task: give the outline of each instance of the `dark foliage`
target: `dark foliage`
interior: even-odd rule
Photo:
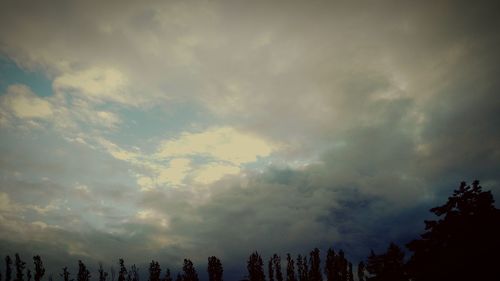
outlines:
[[[265,276],[263,268],[263,262],[261,256],[257,253],[259,252],[255,252],[250,255],[248,260],[247,263],[248,277],[249,281],[263,281],[265,280]]]
[[[330,247],[327,251],[326,257],[324,270],[327,280],[328,281],[333,281],[337,280],[335,275],[336,273],[334,265],[335,257],[335,253],[333,249],[331,248]]]
[[[274,281],[274,279],[273,258],[271,257],[268,262],[268,280],[270,281]]]
[[[24,270],[26,266],[26,262],[22,261],[18,253],[16,253],[15,256],[15,263],[16,273],[16,277],[14,281],[23,281],[24,279]]]
[[[118,275],[118,281],[125,281],[127,274],[127,270],[124,264],[124,260],[120,258],[119,261],[119,265],[120,269]]]
[[[89,271],[86,267],[84,263],[80,260],[78,262],[78,268],[77,281],[89,281],[91,276],[90,272]]]
[[[171,278],[171,273],[169,268],[167,268],[166,271],[165,275],[163,279],[163,281],[173,281],[172,276]]]
[[[286,280],[289,281],[297,281],[295,275],[295,271],[294,260],[292,259],[290,254],[287,254],[287,276]]]
[[[99,275],[99,281],[106,281],[108,274],[108,273],[103,270],[103,268],[102,263],[99,263],[99,267],[98,271]]]
[[[152,260],[149,267],[149,281],[160,281],[161,269],[159,263],[156,261]]]
[[[273,256],[273,266],[275,271],[276,281],[283,281],[283,277],[281,265],[281,259],[279,255],[275,254]]]
[[[35,270],[34,281],[40,281],[44,275],[45,273],[45,269],[42,261],[40,256],[38,255],[37,255],[33,257],[33,259]]]
[[[299,281],[307,281],[309,280],[308,275],[307,256],[302,257],[299,253],[297,260],[297,264]]]
[[[65,267],[62,269],[63,271],[60,275],[63,279],[65,281],[72,281],[72,279],[70,280],[69,278],[70,274],[67,267]]]
[[[315,248],[314,250],[310,252],[310,261],[309,259],[310,267],[308,276],[309,280],[310,281],[322,281],[322,277],[320,261],[320,252],[318,248]]]
[[[409,262],[408,267],[412,280],[420,281],[449,280],[493,280],[498,279],[497,267],[498,259],[492,258],[497,256],[500,252],[500,210],[494,207],[494,200],[490,191],[482,191],[479,181],[475,181],[469,186],[464,181],[443,206],[433,207],[430,211],[440,218],[438,220],[426,221],[425,233],[418,239],[414,240],[407,245],[408,249],[414,253]]]
[[[404,258],[404,254],[400,247],[399,247],[392,242],[384,254],[377,255],[372,251],[368,259],[366,268],[369,273],[372,276],[367,279],[373,281],[401,281],[408,280],[407,276],[405,272]]]
[[[207,269],[209,281],[222,281],[223,279],[223,269],[222,264],[218,258],[214,256],[212,256],[208,258],[208,265]]]
[[[185,281],[198,281],[198,275],[191,260],[187,259],[184,259],[183,271],[182,280]]]
[[[5,258],[5,268],[6,266],[5,273],[5,280],[7,281],[11,281],[12,273],[12,260],[8,254]]]

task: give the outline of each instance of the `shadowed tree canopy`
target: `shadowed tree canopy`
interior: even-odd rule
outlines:
[[[127,270],[124,264],[124,260],[120,258],[119,261],[119,266],[120,268],[118,276],[118,281],[125,281],[127,274]]]
[[[171,274],[171,272],[169,268],[167,268],[164,276],[163,281],[173,281]]]
[[[40,281],[44,275],[45,273],[45,269],[42,261],[40,256],[38,255],[37,255],[33,257],[33,259],[35,270],[34,281]],[[101,280],[104,281],[106,280]]]
[[[296,281],[295,272],[294,260],[292,259],[290,254],[288,252],[287,257],[287,276],[286,280],[289,281]]]
[[[299,254],[297,258],[297,268],[299,281],[308,281],[309,279],[308,273],[307,256],[305,255],[303,256]]]
[[[248,278],[249,281],[263,281],[265,280],[265,276],[263,268],[263,262],[261,256],[257,253],[259,252],[253,252],[249,257],[247,262]]]
[[[384,254],[377,255],[372,251],[368,259],[366,268],[371,276],[366,280],[373,281],[403,281],[408,279],[405,272],[404,253],[401,248],[393,243],[391,243],[387,250]],[[363,276],[363,273],[360,274]]]
[[[99,267],[98,271],[99,275],[99,281],[106,281],[108,274],[108,273],[104,271],[102,264],[103,263],[99,263]]]
[[[7,281],[11,281],[12,273],[12,260],[8,254],[5,258],[5,280]]]
[[[26,262],[22,261],[18,253],[16,253],[15,256],[15,260],[16,276],[15,281],[23,281],[24,279],[24,270],[26,266]]]
[[[185,281],[198,281],[198,275],[191,260],[187,259],[184,259],[183,271],[182,280]]]
[[[79,269],[78,270],[77,281],[89,281],[91,276],[90,272],[89,271],[86,267],[84,263],[80,260],[78,262]]]
[[[62,277],[64,281],[70,281],[69,276],[70,276],[70,272],[69,272],[67,267],[62,268],[63,272],[60,275],[60,277]]]
[[[214,256],[212,256],[208,258],[208,265],[207,269],[209,281],[222,281],[223,279],[223,269],[222,264],[218,258]]]
[[[413,253],[408,265],[412,279],[417,281],[452,280],[498,280],[498,255],[500,251],[500,210],[495,208],[493,197],[490,191],[482,191],[479,181],[475,181],[469,186],[464,181],[443,206],[433,207],[430,211],[440,218],[438,220],[426,221],[425,233],[418,239],[412,241],[407,246]]]
[[[310,261],[310,267],[308,277],[309,275],[309,281],[322,281],[322,277],[320,261],[320,252],[318,248],[315,248],[314,250],[310,252],[310,258],[309,263]]]
[[[149,266],[149,281],[160,281],[161,269],[159,263],[156,261],[152,260]]]

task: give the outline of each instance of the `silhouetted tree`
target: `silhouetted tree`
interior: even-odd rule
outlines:
[[[297,258],[298,275],[299,281],[307,281],[309,280],[308,275],[308,271],[307,258],[308,257],[304,256],[303,257],[299,254]]]
[[[165,275],[163,279],[163,281],[173,281],[172,276],[171,278],[171,273],[169,268],[167,268],[166,271]]]
[[[27,281],[31,281],[32,276],[31,271],[32,270],[27,269]]]
[[[330,247],[327,251],[326,257],[324,270],[327,280],[328,281],[337,281],[335,278],[335,270],[334,266],[335,258],[335,253],[333,249],[331,248]]]
[[[15,256],[16,277],[15,281],[23,281],[24,279],[24,271],[26,264],[24,261],[22,261],[18,253],[16,253]]]
[[[391,243],[387,250],[384,254],[377,255],[372,251],[368,258],[367,267],[366,265],[367,270],[371,275],[367,280],[374,281],[397,281],[408,280],[405,272],[404,263],[404,253],[398,246],[393,243]]]
[[[125,281],[126,279],[127,274],[127,270],[124,264],[124,261],[121,257],[119,260],[119,267],[120,267],[118,275],[118,281]]]
[[[265,280],[265,276],[263,268],[263,262],[261,256],[257,253],[259,252],[255,252],[250,255],[248,260],[247,263],[248,277],[249,281],[263,281]]]
[[[99,267],[98,271],[99,275],[99,281],[106,281],[108,274],[108,273],[103,270],[103,268],[102,263],[99,263]]]
[[[217,257],[213,256],[212,256],[208,258],[208,265],[207,269],[209,280],[210,281],[222,281],[223,279],[223,269],[222,265],[220,261]]]
[[[279,255],[275,254],[273,256],[273,266],[275,271],[276,281],[283,281],[283,277],[281,265],[281,259]]]
[[[78,262],[78,268],[77,281],[89,281],[91,276],[90,272],[87,269],[84,263],[80,260]]]
[[[309,259],[310,267],[308,276],[309,280],[310,281],[322,281],[322,276],[320,264],[320,252],[318,248],[315,248],[314,250],[310,252],[310,261]]]
[[[335,268],[337,272],[338,279],[337,280],[343,281],[347,281],[348,279],[348,262],[345,257],[344,251],[343,250],[339,250],[339,251],[335,258]]]
[[[38,255],[37,255],[33,257],[33,259],[35,270],[34,281],[40,281],[44,275],[45,273],[45,269],[42,261],[40,256]]]
[[[191,260],[187,259],[184,259],[183,271],[183,275],[182,277],[183,281],[199,281],[197,273]]]
[[[152,260],[149,267],[149,281],[160,281],[161,269],[159,263],[156,261]]]
[[[290,254],[288,252],[287,257],[287,281],[297,281],[295,275],[295,271],[294,260],[292,259]]]
[[[271,256],[268,262],[268,280],[270,281],[274,281],[274,277],[273,262],[273,257]]]
[[[5,258],[5,264],[6,268],[5,273],[5,280],[7,281],[11,281],[12,275],[12,260],[8,254]]]
[[[59,275],[63,278],[64,281],[70,281],[69,277],[70,275],[70,274],[67,267],[65,267],[61,269],[64,271]]]
[[[437,220],[425,221],[425,230],[420,239],[413,240],[407,246],[413,254],[408,263],[409,271],[412,279],[418,281],[424,280],[428,281],[441,280],[491,280],[498,279],[497,264],[498,259],[491,257],[497,257],[500,251],[500,210],[495,208],[493,196],[490,191],[483,191],[478,181],[474,181],[470,187],[463,181],[444,205],[433,208],[430,211],[440,218]]]

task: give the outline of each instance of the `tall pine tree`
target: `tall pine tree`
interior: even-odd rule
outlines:
[[[33,257],[33,259],[35,270],[34,281],[40,281],[44,275],[45,273],[45,269],[42,261],[40,256],[38,255],[37,255]]]
[[[80,260],[78,262],[79,271],[78,269],[77,280],[78,281],[89,281],[91,276],[91,275],[89,271],[86,267],[84,263]]]
[[[59,275],[63,278],[63,281],[70,281],[69,277],[70,275],[70,274],[67,267],[62,268],[63,272]]]
[[[24,261],[22,261],[18,253],[16,253],[15,256],[15,260],[16,276],[15,281],[24,281],[24,271],[26,264]]]
[[[292,259],[290,254],[288,252],[287,257],[287,281],[297,281],[295,275],[295,271],[294,260]]]
[[[249,281],[265,281],[265,276],[263,268],[263,262],[261,256],[257,253],[259,252],[253,252],[249,257],[247,263],[248,277]]]
[[[151,281],[160,281],[161,269],[159,263],[156,261],[152,260],[149,266],[149,276],[148,280]]]
[[[279,255],[275,254],[273,256],[273,266],[275,271],[276,281],[283,281],[283,277],[281,265],[281,259]]]
[[[98,271],[99,275],[99,281],[106,281],[108,274],[108,273],[103,270],[103,268],[102,263],[99,263],[99,267]]]
[[[184,259],[183,271],[183,275],[182,277],[183,281],[198,281],[198,275],[193,264],[191,260],[187,259]]]
[[[322,277],[320,261],[320,252],[318,248],[315,248],[314,250],[310,252],[310,261],[309,259],[310,267],[308,276],[309,280],[310,281],[322,281]]]
[[[127,270],[124,264],[124,261],[121,257],[119,260],[119,265],[120,269],[118,275],[118,281],[125,281],[127,276]]]
[[[5,258],[5,268],[6,266],[5,273],[5,281],[11,281],[12,275],[12,260],[8,254]]]

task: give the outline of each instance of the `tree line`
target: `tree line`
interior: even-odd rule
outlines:
[[[477,180],[470,185],[462,182],[445,204],[431,209],[438,219],[425,222],[425,232],[418,238],[405,245],[412,255],[405,259],[405,252],[396,244],[390,243],[385,253],[377,254],[372,250],[365,261],[358,262],[355,275],[353,271],[353,264],[347,259],[343,250],[328,249],[325,254],[325,260],[322,267],[320,251],[317,247],[304,256],[300,254],[294,259],[290,254],[286,254],[285,275],[282,271],[281,255],[275,254],[271,255],[266,264],[258,252],[251,253],[247,260],[247,276],[241,281],[415,281],[476,280],[498,280],[499,275],[496,269],[500,252],[500,210],[495,208],[493,196],[490,191],[483,191]],[[13,260],[8,254],[5,258],[5,276],[0,275],[0,281],[41,281],[45,274],[45,270],[41,257],[37,255],[33,257],[33,273],[16,252]],[[123,259],[118,260],[118,276],[112,266],[109,272],[104,271],[102,263],[99,264],[97,281],[140,281],[139,271],[135,264],[127,268]],[[175,281],[169,268],[163,272],[158,261],[152,260],[148,269],[148,281]],[[210,256],[206,268],[209,281],[223,281],[223,267],[219,258]],[[184,259],[182,270],[174,277],[176,281],[199,281],[198,273],[190,259]],[[90,281],[92,275],[84,263],[79,259],[76,281]],[[59,276],[61,281],[75,281],[65,266]],[[48,276],[48,281],[53,281],[53,276]]]

